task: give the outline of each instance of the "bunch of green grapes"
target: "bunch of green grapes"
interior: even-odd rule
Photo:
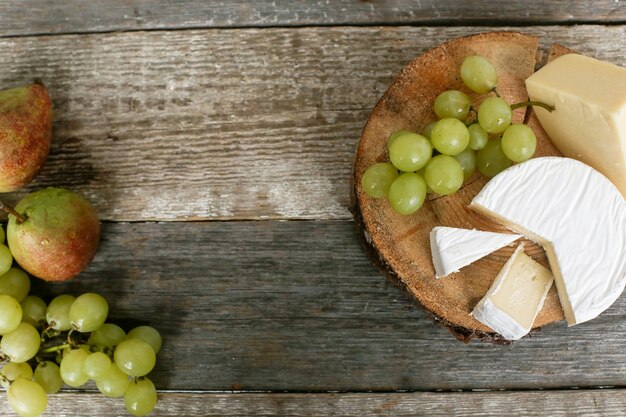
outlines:
[[[59,295],[48,304],[38,296],[30,295],[30,278],[24,271],[12,265],[12,255],[5,245],[0,244],[0,384],[7,390],[8,402],[13,411],[22,417],[35,417],[43,413],[47,405],[47,394],[57,393],[64,384],[73,387],[81,387],[92,379],[102,394],[111,397],[123,397],[127,409],[133,416],[144,416],[150,413],[156,405],[157,397],[154,385],[146,376],[154,367],[162,342],[159,332],[150,326],[136,327],[127,333],[117,325],[105,322],[108,315],[108,303],[100,294],[86,293],[76,297],[69,295]],[[0,242],[4,242],[4,231],[0,226]]]
[[[420,134],[406,130],[399,130],[390,135],[387,145],[390,162],[377,163],[366,170],[362,177],[361,185],[365,193],[374,198],[387,198],[395,211],[401,214],[412,214],[423,205],[427,192],[448,195],[455,193],[473,174],[476,169],[485,176],[493,177],[516,162],[522,162],[532,157],[536,148],[536,138],[532,129],[523,124],[512,124],[512,109],[535,103],[519,103],[512,106],[497,95],[497,74],[490,62],[482,56],[470,56],[465,59],[460,70],[461,79],[470,90],[481,94],[494,93],[483,101],[477,111],[473,110],[469,96],[461,91],[455,90],[444,91],[436,98],[433,108],[439,119],[428,124],[421,130]]]

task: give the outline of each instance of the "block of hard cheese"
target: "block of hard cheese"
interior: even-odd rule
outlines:
[[[581,55],[575,54],[567,54],[554,60],[536,72],[525,81],[530,100],[540,101],[555,107],[554,111],[550,112],[538,106],[533,107],[542,126],[553,142],[564,155],[581,161],[595,168],[609,178],[626,198],[626,68]]]

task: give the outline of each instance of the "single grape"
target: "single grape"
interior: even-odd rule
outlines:
[[[480,93],[486,93],[494,89],[497,85],[497,75],[495,69],[487,59],[481,56],[476,55],[465,58],[465,59],[461,66],[461,77],[465,85],[473,91]]]
[[[28,275],[22,270],[18,268],[10,268],[6,273],[0,276],[0,294],[10,295],[20,302],[27,296],[30,290],[30,281]]]
[[[0,371],[0,373],[4,378],[0,380],[0,382],[5,389],[8,389],[8,385],[19,378],[32,379],[33,373],[31,366],[27,363],[8,362],[10,363],[5,364]]]
[[[105,374],[96,379],[96,386],[102,394],[108,397],[122,397],[126,391],[129,384],[129,376],[123,372],[113,363]]]
[[[437,122],[438,121],[434,121],[429,123],[422,129],[421,134],[423,136],[430,140],[431,140],[431,136],[432,130],[436,124]]]
[[[461,166],[463,170],[464,181],[468,180],[473,174],[476,166],[476,162],[475,151],[468,147],[467,149],[460,153],[452,157],[457,160]]]
[[[0,243],[4,243],[5,241],[6,236],[4,228],[0,227]]]
[[[448,90],[439,94],[434,103],[434,111],[438,117],[442,119],[447,118],[454,118],[460,120],[466,120],[471,104],[470,98],[463,92],[456,90]]]
[[[36,417],[43,413],[47,406],[47,397],[46,393],[42,387],[34,381],[22,378],[19,378],[11,384],[7,392],[7,398],[10,406],[16,414],[22,417]]]
[[[440,152],[447,155],[455,155],[463,151],[469,145],[469,131],[463,122],[453,118],[448,118],[439,120],[433,129],[431,136],[433,146]]]
[[[85,360],[90,354],[84,350],[79,348],[80,349],[73,349],[65,351],[60,366],[60,374],[64,383],[72,387],[78,388],[86,383],[90,379],[83,370],[83,367]]]
[[[500,97],[490,97],[482,102],[478,110],[478,121],[480,125],[486,132],[494,134],[501,133],[505,131],[510,126],[512,118],[512,112],[508,103]]]
[[[105,322],[108,314],[108,303],[101,295],[94,293],[85,293],[76,298],[71,305],[69,312],[69,317],[72,327],[80,332],[86,333],[95,330]]]
[[[147,343],[140,339],[134,338],[125,340],[118,344],[114,352],[114,360],[117,366],[125,373],[131,376],[138,377],[146,375],[154,368],[156,360],[156,355],[152,347]]]
[[[38,364],[34,372],[34,381],[38,383],[43,388],[47,394],[55,394],[60,390],[63,382],[60,374],[60,370],[58,365],[50,361],[45,361]]]
[[[501,138],[494,138],[489,140],[485,148],[476,152],[476,164],[480,173],[491,178],[512,165],[512,161],[503,153],[501,142]]]
[[[362,176],[362,185],[363,191],[371,197],[376,198],[383,198],[387,196],[391,184],[399,174],[397,170],[391,163],[378,163],[369,167]]]
[[[134,416],[147,416],[154,408],[157,401],[157,394],[154,384],[147,378],[143,378],[131,382],[124,396],[125,405],[129,413]]]
[[[13,257],[8,247],[4,244],[0,244],[0,275],[2,275],[9,271],[12,265],[13,261]]]
[[[11,332],[4,334],[0,342],[0,350],[14,362],[25,362],[33,358],[37,353],[41,343],[40,333],[30,323],[21,322],[16,329]]]
[[[111,360],[105,353],[101,352],[95,352],[88,355],[83,364],[83,372],[91,379],[96,380],[106,374],[106,373],[111,366]]]
[[[387,149],[389,149],[389,148],[394,141],[400,136],[405,134],[409,134],[412,133],[411,131],[407,130],[400,130],[396,131],[389,136],[387,144]]]
[[[432,159],[426,167],[425,174],[425,178],[426,182],[431,188],[435,192],[442,195],[448,195],[454,193],[461,187],[464,178],[463,173],[463,169],[459,162],[451,156],[445,155],[438,155]]]
[[[22,320],[22,309],[18,301],[10,295],[0,295],[0,335],[3,335],[16,329]]]
[[[95,345],[105,347],[113,347],[115,346],[125,339],[126,335],[123,329],[116,325],[111,323],[105,323],[96,330],[92,332],[88,340],[88,344]]]
[[[46,303],[39,296],[29,295],[25,298],[24,298],[20,304],[22,309],[22,321],[29,323],[35,327],[40,326],[45,319],[46,315],[47,307]]]
[[[389,157],[392,164],[398,169],[402,171],[409,172],[417,171],[427,163],[432,154],[432,147],[430,141],[426,138],[418,134],[412,133],[407,133],[397,137],[389,147]]]
[[[46,314],[46,320],[52,329],[56,330],[65,331],[71,329],[71,321],[69,317],[69,313],[71,306],[75,299],[73,296],[65,294],[55,297],[48,306]]]
[[[389,193],[389,200],[391,205],[396,212],[402,214],[410,214],[415,212],[422,206],[426,196],[426,185],[422,177],[414,173],[404,173],[397,178],[391,185]]]
[[[474,150],[478,150],[482,149],[486,146],[488,139],[488,134],[478,123],[474,123],[468,127],[468,129],[470,136],[469,147]]]
[[[131,330],[128,334],[127,339],[138,338],[144,341],[150,345],[153,349],[156,355],[158,354],[161,348],[162,343],[162,339],[159,332],[151,326],[140,326]]]
[[[531,158],[535,154],[537,142],[535,134],[531,128],[524,124],[513,124],[505,131],[502,137],[502,150],[508,158],[515,162],[523,162]]]

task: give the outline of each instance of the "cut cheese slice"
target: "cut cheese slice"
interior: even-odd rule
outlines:
[[[540,101],[556,107],[552,113],[540,107],[534,107],[537,116],[543,128],[557,147],[564,155],[584,162],[601,172],[612,181],[626,199],[626,69],[612,64],[581,55],[567,54],[554,60],[525,80],[530,99]]]
[[[546,251],[567,323],[572,325],[593,319],[609,307],[622,293],[626,280],[626,203],[617,189],[606,177],[584,163],[569,158],[546,157],[535,158],[507,169],[492,179],[471,202],[470,207],[542,245]]]
[[[550,271],[526,255],[523,251],[524,244],[520,244],[517,249],[501,270],[485,297],[479,302],[471,314],[479,321],[509,340],[518,340],[530,331],[537,315],[542,308],[548,292],[553,282],[553,276]]]
[[[438,226],[433,228],[430,234],[431,251],[435,272],[436,278],[440,278],[459,271],[462,267],[466,266],[507,245],[520,238],[520,235],[510,234],[505,234],[449,227],[442,227]]]

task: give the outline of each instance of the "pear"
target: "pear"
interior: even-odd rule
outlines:
[[[0,193],[13,191],[21,188],[28,184],[40,170],[48,156],[51,141],[52,119],[52,104],[46,88],[41,84],[34,84],[6,90],[0,92]]]
[[[8,245],[15,260],[25,270],[34,276],[47,281],[64,281],[72,278],[85,269],[97,251],[100,238],[100,225],[95,210],[89,202],[79,195],[71,191],[58,188],[48,188],[28,194],[13,209],[0,206],[4,210],[10,213],[7,228],[7,237]]]

